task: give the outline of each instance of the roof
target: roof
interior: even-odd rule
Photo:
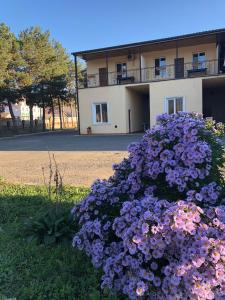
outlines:
[[[107,47],[94,49],[81,51],[71,53],[73,54],[71,55],[82,56],[88,54],[104,52],[122,49],[137,47],[145,46],[146,45],[150,45],[167,42],[174,41],[182,40],[197,37],[202,37],[206,36],[215,35],[222,33],[225,33],[225,28],[220,28],[222,29],[218,29],[212,30],[199,32],[188,34],[164,38],[145,41],[135,43],[125,44],[114,46]]]

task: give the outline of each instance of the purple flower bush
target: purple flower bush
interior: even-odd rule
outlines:
[[[223,131],[223,126],[204,119],[199,114],[189,113],[179,113],[171,115],[164,114],[158,117],[157,124],[153,129],[148,130],[140,142],[131,144],[128,149],[129,157],[114,167],[114,175],[107,180],[98,180],[94,183],[88,196],[73,208],[74,219],[78,222],[79,230],[73,240],[73,246],[84,251],[91,259],[94,266],[103,270],[101,287],[110,289],[126,296],[130,299],[161,299],[165,300],[192,299],[225,299],[225,205],[224,180],[221,174],[221,168],[224,163],[223,148],[219,138]]]

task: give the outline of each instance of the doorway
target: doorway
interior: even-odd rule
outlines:
[[[219,77],[215,78],[205,79],[203,81],[203,116],[206,117],[211,117],[217,122],[221,122],[225,124],[225,77],[217,78]]]
[[[126,93],[127,115],[127,132],[131,133],[136,132],[142,132],[147,130],[150,126],[150,103],[149,90],[149,86],[150,85],[147,84],[143,85],[138,85],[126,87]]]

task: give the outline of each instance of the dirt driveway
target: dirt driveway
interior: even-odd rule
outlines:
[[[97,178],[108,178],[112,173],[112,164],[120,162],[127,154],[126,150],[129,143],[139,140],[142,135],[129,135],[95,136],[78,136],[71,132],[59,132],[57,133],[51,133],[3,139],[0,140],[0,176],[4,177],[8,182],[12,182],[28,184],[43,184],[42,167],[44,167],[46,177],[48,177],[48,169],[49,161],[48,152],[54,153],[61,173],[64,173],[64,183],[79,186],[89,186]]]

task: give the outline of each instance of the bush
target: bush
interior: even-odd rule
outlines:
[[[75,206],[72,212],[75,218],[79,223],[79,230],[73,240],[73,245],[79,249],[84,250],[91,259],[94,266],[103,270],[102,283],[102,288],[110,288],[129,297],[129,299],[162,299],[166,300],[183,299],[224,299],[225,295],[225,221],[224,180],[220,169],[224,165],[223,148],[219,138],[224,133],[222,124],[216,124],[210,120],[205,120],[198,114],[179,113],[172,115],[163,114],[158,119],[158,124],[151,130],[147,131],[142,140],[129,146],[129,157],[114,167],[114,175],[107,180],[95,182],[88,196],[79,204]]]

